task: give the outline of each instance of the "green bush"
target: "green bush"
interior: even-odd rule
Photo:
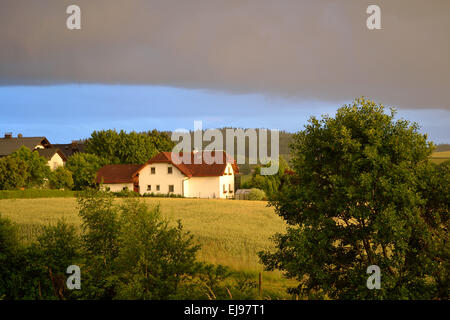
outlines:
[[[49,180],[49,184],[50,188],[55,189],[72,189],[74,183],[71,171],[62,166],[57,168],[57,169],[50,173]]]
[[[117,192],[110,192],[116,197],[125,198],[134,197],[138,197],[139,195],[139,193],[126,189],[128,190],[124,190]]]
[[[266,195],[264,191],[256,188],[252,188],[249,193],[248,198],[248,200],[262,200],[266,199]]]

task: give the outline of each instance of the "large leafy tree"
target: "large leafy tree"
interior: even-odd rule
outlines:
[[[26,186],[29,179],[29,174],[28,167],[26,162],[20,159],[15,158],[8,156],[9,157],[0,158],[0,190],[9,190],[21,188]]]
[[[107,161],[93,154],[85,153],[74,153],[68,160],[66,164],[66,168],[72,173],[73,185],[75,190],[82,190],[91,187],[95,186],[95,178],[98,170],[107,163]]]
[[[136,164],[143,163],[161,151],[171,151],[174,145],[167,133],[155,130],[147,132],[141,133],[132,132],[128,133],[124,131],[117,132],[116,130],[103,130],[93,132],[87,142],[86,147],[87,152],[91,153],[103,158],[113,164]]]
[[[287,233],[274,236],[276,247],[274,252],[261,252],[260,256],[267,269],[279,269],[284,271],[288,277],[298,279],[299,286],[290,290],[294,293],[317,298],[355,298],[359,299],[382,298],[448,298],[448,190],[449,180],[448,167],[437,168],[428,161],[433,145],[427,141],[426,135],[419,133],[417,124],[412,124],[405,120],[394,120],[395,110],[386,115],[384,107],[362,98],[337,110],[336,117],[325,116],[321,119],[311,118],[304,130],[296,134],[292,146],[292,165],[295,173],[276,195],[271,203],[277,212],[288,224]],[[381,270],[381,290],[370,290],[366,287],[367,269],[371,265],[378,265]]]
[[[26,163],[28,171],[28,175],[26,181],[26,186],[31,187],[42,186],[44,182],[49,176],[51,171],[46,158],[40,156],[37,151],[31,151],[28,147],[23,146],[10,155],[12,156],[10,157],[24,161]]]

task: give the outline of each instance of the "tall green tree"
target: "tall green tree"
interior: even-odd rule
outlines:
[[[27,174],[26,185],[29,187],[38,187],[43,185],[45,180],[49,177],[51,171],[46,158],[40,156],[37,151],[31,151],[28,147],[23,146],[10,155],[12,158],[17,159],[24,161],[27,165],[28,175]]]
[[[30,174],[28,168],[28,166],[26,162],[20,159],[15,158],[8,156],[9,157],[0,158],[0,190],[11,190],[20,188],[26,186],[29,179]]]
[[[93,187],[95,184],[95,178],[98,170],[107,163],[107,161],[93,154],[85,153],[74,153],[68,160],[66,164],[66,168],[72,173],[73,185],[75,190],[83,190],[87,188]]]
[[[118,268],[121,275],[118,293],[118,298],[129,299],[168,299],[177,294],[182,284],[200,271],[202,265],[196,261],[196,254],[200,247],[194,243],[193,237],[189,233],[184,232],[180,220],[176,227],[169,226],[169,222],[162,218],[159,206],[150,209],[146,204],[136,199],[130,199],[121,207],[120,232],[120,246],[118,260]]]
[[[159,152],[164,151],[171,151],[174,145],[167,133],[155,130],[142,133],[132,132],[128,133],[122,130],[118,132],[114,130],[93,131],[87,142],[86,147],[86,151],[96,155],[104,159],[109,163],[114,164],[139,164],[144,163]]]
[[[428,163],[433,148],[424,134],[420,134],[418,125],[404,120],[394,120],[395,110],[386,115],[384,107],[366,99],[360,98],[338,110],[335,117],[325,116],[321,119],[311,118],[304,130],[296,134],[292,146],[292,165],[295,173],[276,195],[271,204],[289,226],[285,234],[278,234],[274,237],[276,251],[260,252],[260,258],[268,270],[279,269],[285,272],[288,277],[298,279],[299,285],[291,292],[315,298],[361,299],[414,299],[445,298],[448,293],[448,247],[448,190],[445,196],[439,195],[443,190],[434,188],[439,185],[449,186],[448,173],[445,177],[438,177],[438,171]],[[366,287],[367,269],[371,265],[378,265],[381,270],[381,290],[370,290]]]

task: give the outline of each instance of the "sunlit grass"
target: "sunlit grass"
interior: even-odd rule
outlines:
[[[446,161],[450,160],[450,151],[445,151],[441,152],[434,152],[430,158],[432,162],[439,164]]]

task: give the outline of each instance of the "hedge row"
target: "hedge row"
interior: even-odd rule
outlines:
[[[0,199],[12,199],[23,198],[21,199],[30,198],[52,198],[71,197],[75,197],[75,192],[70,190],[62,190],[40,189],[27,189],[23,190],[0,190]]]

